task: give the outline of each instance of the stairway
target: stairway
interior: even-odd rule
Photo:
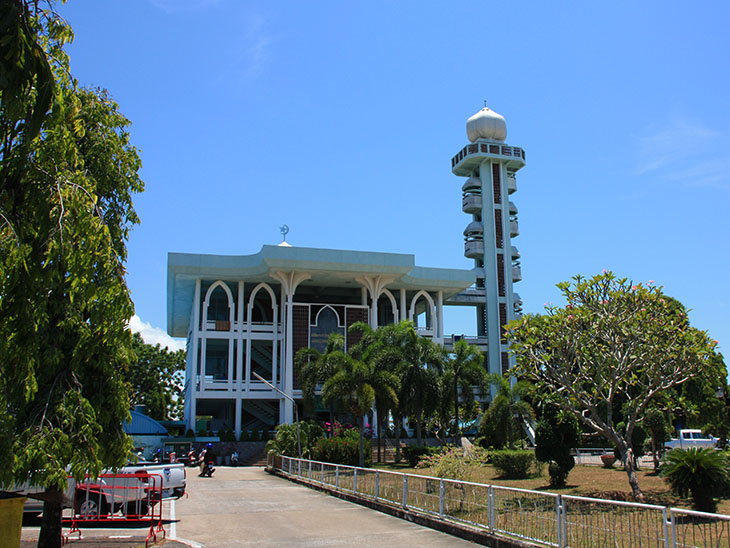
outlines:
[[[267,454],[265,448],[243,461],[242,466],[267,466]]]

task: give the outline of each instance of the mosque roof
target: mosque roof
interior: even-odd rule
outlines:
[[[196,279],[234,281],[267,282],[279,285],[272,273],[278,271],[296,271],[307,272],[312,278],[301,284],[335,287],[357,287],[356,277],[371,275],[384,275],[394,280],[386,286],[391,289],[443,291],[444,300],[472,285],[475,280],[475,273],[470,269],[448,269],[416,266],[414,254],[406,254],[312,248],[294,246],[264,245],[258,253],[250,255],[219,255],[176,253],[168,253],[167,312],[167,331],[172,337],[187,337]]]

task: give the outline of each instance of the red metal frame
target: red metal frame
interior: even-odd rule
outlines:
[[[165,539],[166,533],[162,524],[162,502],[163,480],[162,475],[145,473],[125,474],[110,474],[101,474],[95,479],[88,477],[82,482],[76,483],[70,514],[63,517],[64,523],[70,524],[70,531],[63,536],[63,544],[68,543],[70,535],[77,533],[81,537],[81,525],[91,523],[110,523],[149,522],[150,526],[145,545],[157,542],[159,532]]]

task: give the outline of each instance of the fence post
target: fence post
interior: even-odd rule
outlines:
[[[494,493],[493,486],[489,484],[488,493],[488,526],[490,531],[494,530],[495,523],[494,514],[495,510],[494,497]]]
[[[439,514],[442,519],[444,516],[444,509],[445,487],[443,478],[440,478],[439,483]]]
[[[310,459],[308,462],[308,469],[309,467],[308,475],[308,479],[311,480],[312,478],[312,462]]]
[[[566,507],[566,503],[564,499],[560,495],[560,502],[559,506],[560,510],[560,523],[561,537],[559,543],[559,548],[565,547],[567,543],[567,524],[566,513],[567,515]]]
[[[675,514],[670,510],[671,529],[672,531],[672,545],[671,543],[672,548],[676,548],[677,544],[677,536],[676,525]]]
[[[379,485],[380,481],[379,474],[379,470],[376,470],[375,487],[375,499],[378,500],[379,496]]]
[[[325,466],[323,463],[321,466],[321,484],[324,485],[325,483]]]
[[[339,465],[336,465],[335,484],[336,491],[337,490],[339,490]]]
[[[297,477],[300,478],[301,478],[301,473],[302,463],[301,459],[297,459],[298,464],[297,469]]]
[[[407,503],[408,481],[407,476],[405,473],[403,476],[403,487],[402,500],[402,504],[404,508],[407,508]]]
[[[357,473],[358,469],[355,467],[353,467],[354,472],[353,483],[353,492],[356,493],[357,493],[358,474]]]
[[[556,518],[557,540],[557,544],[559,548],[563,548],[564,546],[562,533],[563,525],[561,518],[562,514],[562,509],[561,511],[562,503],[562,499],[561,495],[557,495],[555,500],[556,508]]]
[[[668,533],[669,533],[669,527],[667,513],[667,507],[662,508],[662,512],[663,530],[665,542],[665,548],[670,548],[671,545]]]

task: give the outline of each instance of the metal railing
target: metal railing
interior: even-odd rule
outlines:
[[[730,548],[730,515],[711,514],[661,506],[556,494],[546,492],[452,480],[420,475],[326,463],[269,454],[268,465],[290,476],[339,491],[449,520],[483,528],[492,532],[542,545],[563,548],[603,548],[609,546],[617,548]]]

